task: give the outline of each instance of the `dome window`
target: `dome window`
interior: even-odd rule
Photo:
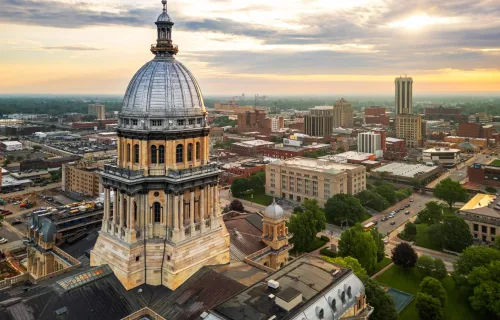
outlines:
[[[176,148],[176,162],[178,163],[182,163],[184,161],[183,150],[183,146],[182,144],[178,144]]]
[[[157,164],[157,148],[154,144],[152,147],[151,145],[151,163],[153,164]]]
[[[196,142],[196,160],[200,160],[200,143],[198,142]]]
[[[159,145],[158,152],[158,161],[159,159],[158,163],[160,164],[164,164],[165,162],[165,148],[162,144],[160,147]]]
[[[183,119],[179,120],[177,120],[177,125],[179,126],[183,126],[185,124],[185,120]]]
[[[153,205],[154,223],[159,223],[161,220],[161,206],[159,202],[154,202]]]
[[[191,143],[188,144],[187,155],[187,159],[189,162],[193,160],[193,144]]]
[[[324,309],[318,306],[316,308],[316,314],[319,319],[324,319]]]
[[[194,125],[195,123],[195,119],[189,119],[189,123],[188,121],[189,125]]]
[[[138,120],[136,119],[132,119],[132,124],[133,126],[137,126],[138,124]]]
[[[134,163],[138,164],[139,162],[139,155],[140,153],[139,146],[140,145],[136,144],[134,146]]]

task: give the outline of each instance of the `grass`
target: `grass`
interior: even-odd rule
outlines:
[[[246,195],[241,197],[241,199],[252,202],[262,205],[267,206],[271,204],[274,198],[265,194],[254,194],[252,199],[251,195]]]
[[[466,297],[465,297],[455,288],[455,284],[450,276],[445,276],[441,281],[448,295],[448,301],[444,308],[444,319],[447,320],[477,320],[482,319],[472,309]],[[425,276],[420,270],[414,269],[407,271],[403,270],[398,266],[394,265],[375,279],[381,283],[402,291],[415,295],[418,293],[418,288],[420,283]],[[399,319],[404,320],[419,320],[419,318],[415,306],[415,299],[400,313]]]
[[[390,264],[392,261],[390,258],[386,257],[384,257],[384,259],[376,264],[374,270],[368,274],[371,276],[375,274]]]
[[[500,166],[500,159],[496,159],[492,161],[489,165],[492,166]]]

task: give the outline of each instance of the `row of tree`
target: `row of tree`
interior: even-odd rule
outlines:
[[[413,192],[411,188],[407,188],[396,190],[393,184],[389,183],[385,181],[376,181],[374,185],[367,184],[367,189],[357,194],[357,198],[360,199],[361,203],[366,206],[372,209],[380,212],[401,201],[409,197]]]
[[[255,173],[248,178],[235,178],[231,186],[231,192],[234,197],[241,197],[247,195],[254,194],[263,194],[265,191],[266,175],[264,171],[260,171],[262,172]]]

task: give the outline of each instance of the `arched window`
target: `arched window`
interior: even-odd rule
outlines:
[[[131,147],[130,143],[128,144],[127,145],[127,162],[130,162],[131,158]]]
[[[157,162],[157,148],[154,144],[152,147],[151,145],[151,162],[152,164],[156,164]]]
[[[138,209],[137,204],[134,200],[134,220],[137,224],[137,213]]]
[[[160,147],[159,145],[158,151],[159,155],[158,159],[159,157],[159,164],[164,164],[165,162],[165,148],[162,144]]]
[[[196,160],[200,160],[200,144],[198,141],[196,144]]]
[[[188,146],[187,155],[187,159],[188,161],[192,161],[193,159],[193,144],[189,143]]]
[[[154,202],[153,205],[154,223],[159,223],[161,220],[161,206],[159,202]]]
[[[126,227],[128,227],[128,215],[127,213],[128,205],[126,197],[124,197],[125,199],[123,201],[123,213],[122,211],[123,225]]]
[[[139,146],[140,145],[136,144],[134,146],[134,163],[138,164],[139,162]]]
[[[178,163],[182,163],[184,161],[183,156],[183,146],[182,144],[178,144],[176,148],[176,162]]]

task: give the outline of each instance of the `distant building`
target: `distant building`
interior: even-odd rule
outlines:
[[[21,142],[17,141],[3,141],[1,142],[0,143],[0,151],[5,152],[16,151],[23,150],[23,146]]]
[[[341,127],[352,128],[353,126],[354,116],[353,111],[352,104],[346,101],[346,100],[342,98],[335,102],[333,111],[334,113],[334,118],[333,127]]]
[[[337,163],[322,159],[318,159],[297,157],[268,164],[266,168],[266,194],[295,201],[299,203],[307,199],[317,199],[319,204],[323,206],[330,197],[336,194],[342,193],[354,195],[366,189],[366,168],[360,165]]]
[[[383,156],[382,143],[381,134],[373,132],[358,133],[358,152],[368,153],[373,154],[378,154],[378,158]]]
[[[249,141],[244,141],[233,143],[231,146],[231,150],[236,153],[242,156],[252,156],[261,155],[264,153],[265,149],[273,147],[275,143],[267,141],[261,140],[247,140]]]
[[[374,177],[380,178],[382,177],[387,180],[404,182],[405,181],[409,183],[413,182],[415,180],[419,181],[423,181],[427,179],[432,177],[436,177],[440,174],[440,170],[438,166],[429,166],[421,164],[410,164],[404,163],[394,162],[384,166],[374,169],[370,171],[370,175]]]
[[[373,107],[365,108],[364,113],[365,111],[365,123],[368,124],[381,124],[385,126],[389,126],[390,122],[390,120],[386,113],[386,108],[382,107],[375,106],[371,106]]]
[[[348,151],[339,154],[322,156],[323,157],[319,157],[319,159],[324,159],[332,162],[341,163],[345,163],[360,164],[366,161],[373,161],[377,158],[376,154],[372,153],[368,153],[352,151]]]
[[[104,120],[105,118],[105,107],[103,104],[99,104],[98,103],[94,104],[89,104],[88,107],[88,114],[90,115],[94,115],[99,120]]]
[[[453,146],[457,148],[459,144],[466,142],[468,142],[482,149],[484,149],[488,148],[488,140],[483,138],[464,137],[460,136],[447,136],[442,140],[445,142],[449,142],[456,145]]]
[[[469,182],[483,185],[487,185],[496,187],[500,187],[500,165],[498,160],[486,165],[476,163],[468,167],[467,173],[469,180]]]
[[[492,116],[487,114],[486,112],[480,112],[469,116],[468,121],[470,123],[474,123],[487,124],[492,122]]]
[[[310,136],[314,136],[327,137],[331,135],[333,127],[334,127],[335,115],[334,107],[330,106],[319,106],[309,109],[310,113],[305,115],[304,121],[305,125],[305,134]]]
[[[82,161],[82,162],[63,164],[62,169],[62,187],[63,191],[70,193],[74,192],[75,193],[91,197],[99,196],[100,192],[100,176],[99,174],[103,169],[97,166],[96,166],[94,162],[86,162]]]
[[[438,106],[434,106],[432,107],[426,107],[424,113],[425,111],[425,119],[432,120],[442,120],[440,119],[447,121],[453,120],[454,121],[460,121],[462,116],[461,109],[461,108],[452,107]]]
[[[263,112],[267,112],[268,108],[263,107],[245,106],[240,106],[233,98],[233,100],[229,102],[225,102],[215,103],[214,106],[214,110],[216,113],[233,114],[242,113],[242,112],[258,110]]]
[[[460,162],[460,149],[440,148],[431,148],[423,151],[423,156],[422,161],[425,163],[431,162],[437,164],[448,167],[452,167]]]
[[[396,125],[395,123],[396,130],[396,138],[405,139],[406,147],[411,148],[416,148],[421,146],[422,140],[422,120],[420,115],[416,114],[400,114],[396,116]]]
[[[395,105],[396,115],[409,114],[413,114],[412,99],[413,80],[409,77],[400,77],[395,79]]]
[[[480,138],[491,139],[496,131],[492,125],[485,125],[478,123],[464,122],[460,122],[458,127],[457,134],[458,136],[463,137]]]
[[[391,160],[401,160],[405,157],[407,156],[407,150],[406,146],[405,141],[404,139],[399,139],[390,137],[386,137],[386,149],[384,152],[384,159]]]
[[[477,194],[466,204],[459,210],[459,215],[466,222],[475,241],[485,244],[492,244],[500,234],[500,197],[494,195],[482,194]]]

